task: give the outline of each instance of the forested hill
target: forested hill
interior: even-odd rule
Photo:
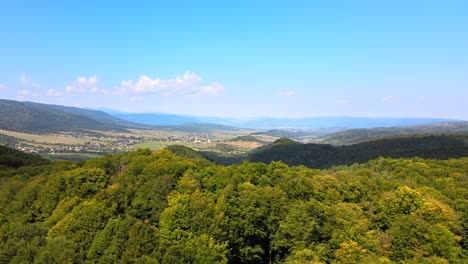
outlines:
[[[7,147],[0,145],[0,171],[4,167],[11,167],[15,168],[23,166],[37,165],[41,165],[48,164],[50,161],[40,157],[41,156],[30,154],[24,153],[24,152]]]
[[[24,132],[37,132],[41,133],[50,132],[78,130],[86,129],[97,130],[124,130],[125,128],[143,126],[114,117],[104,112],[100,111],[71,107],[44,104],[29,102],[22,102],[0,99],[0,129]]]
[[[181,157],[193,159],[198,160],[210,161],[207,158],[198,152],[188,147],[181,145],[171,145],[165,148],[176,155],[177,155]]]
[[[416,134],[447,134],[468,133],[468,122],[443,122],[441,123],[394,127],[384,127],[364,129],[352,129],[328,134],[317,138],[316,140],[333,145],[348,145],[392,136],[396,136]]]
[[[466,230],[468,223],[468,158],[446,160],[400,159],[380,158],[364,164],[325,170],[309,169],[303,166],[289,167],[279,161],[269,164],[244,162],[240,165],[225,167],[202,160],[180,157],[167,150],[156,151],[140,150],[133,152],[75,163],[67,162],[54,162],[48,165],[5,170],[0,179],[0,263],[286,263],[468,263],[468,243]],[[175,152],[186,153],[177,147]]]
[[[416,157],[436,159],[447,159],[468,156],[468,134],[462,135],[416,135],[388,138],[364,142],[347,146],[334,146],[326,144],[300,144],[291,140],[281,139],[269,145],[261,147],[253,151],[248,155],[247,159],[254,162],[260,162],[269,163],[272,161],[282,161],[290,166],[297,165],[303,165],[313,168],[328,168],[335,165],[342,165],[365,162],[380,156],[398,158]]]

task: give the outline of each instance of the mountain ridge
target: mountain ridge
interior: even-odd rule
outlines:
[[[0,117],[0,129],[22,132],[29,132],[42,133],[62,131],[100,130],[109,130],[124,131],[128,128],[145,127],[149,127],[146,125],[141,125],[120,119],[101,111],[81,108],[31,102],[22,102],[11,100],[0,99],[0,111],[2,114]]]
[[[396,136],[422,134],[447,134],[468,133],[468,122],[440,122],[442,123],[428,124],[423,124],[410,126],[390,127],[381,127],[366,129],[352,129],[320,136],[310,143],[325,143],[333,145],[348,145],[387,137]]]

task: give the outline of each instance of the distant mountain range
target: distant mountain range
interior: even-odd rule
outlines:
[[[169,114],[147,113],[123,113],[110,110],[103,110],[116,117],[129,121],[144,124],[156,126],[173,126],[187,124],[204,123],[200,119],[193,117],[177,115]]]
[[[153,129],[194,133],[205,133],[215,131],[230,131],[238,129],[220,124],[211,124],[187,122],[182,123],[176,122],[165,122],[163,116],[161,123],[157,119],[152,122],[148,122],[145,124],[127,120],[120,118],[118,113],[113,115],[102,111],[75,107],[27,102],[22,102],[11,100],[6,100],[0,99],[0,129],[22,132],[33,133],[46,133],[62,131],[74,131],[91,130],[106,131],[110,130],[117,131],[124,131],[130,128],[149,129]],[[185,121],[196,121],[187,118]]]
[[[227,131],[242,128],[258,129],[265,128],[274,130],[257,133],[260,135],[268,135],[278,137],[286,137],[295,138],[311,136],[321,136],[320,140],[327,143],[336,144],[349,144],[390,135],[421,133],[441,133],[466,132],[467,121],[458,126],[449,119],[421,118],[372,118],[350,117],[317,117],[293,119],[283,118],[236,118],[200,117],[155,113],[145,113],[139,114],[123,113],[105,109],[105,111],[29,102],[22,102],[0,99],[0,129],[24,132],[44,133],[48,132],[90,130],[110,130],[123,131],[129,128],[142,128],[199,133],[205,133],[215,131]],[[404,125],[412,125],[413,127],[387,129],[387,127],[403,126]],[[382,127],[374,130],[362,130],[362,128],[372,128],[374,127]],[[361,128],[361,130],[341,131],[351,128]],[[414,126],[417,124],[426,124],[423,126]],[[295,128],[293,129],[279,129],[277,128]],[[334,133],[328,137],[323,135]],[[442,124],[432,125],[432,124],[443,122]]]
[[[296,118],[273,118],[269,117],[247,118],[232,118],[180,115],[160,113],[124,113],[107,109],[101,109],[114,116],[129,121],[148,125],[165,126],[179,125],[188,123],[197,124],[211,123],[234,127],[257,129],[279,129],[284,128],[307,129],[329,128],[340,129],[386,127],[403,126],[421,124],[430,124],[442,122],[452,122],[461,120],[438,118],[405,118],[379,117],[375,118],[365,117],[318,117]]]
[[[234,131],[241,130],[238,128],[219,124],[205,123],[185,123],[183,124],[178,125],[152,126],[153,130],[154,129],[178,132],[195,133],[208,133],[215,132],[220,131],[218,132]]]
[[[306,137],[322,136],[325,135],[346,130],[345,128],[318,128],[316,129],[301,130],[285,129],[276,129],[259,132],[255,132],[251,134],[254,135],[262,135],[281,138],[291,138],[296,139]]]
[[[348,145],[381,138],[393,136],[423,134],[445,134],[468,133],[468,122],[442,122],[442,123],[408,126],[396,127],[364,129],[353,129],[324,135],[313,139],[313,142],[318,143],[325,143],[333,145]]]
[[[332,116],[328,117],[318,117],[296,118],[268,118],[238,119],[235,123],[226,125],[238,126],[250,128],[263,129],[291,128],[300,129],[337,128],[362,128],[385,127],[403,126],[408,125],[425,124],[429,124],[442,122],[459,121],[457,120],[434,118],[396,118],[378,117],[374,118],[368,117],[349,117]]]

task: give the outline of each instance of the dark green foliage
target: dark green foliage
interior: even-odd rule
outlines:
[[[232,142],[253,142],[262,143],[264,142],[251,135],[246,135],[248,136],[240,136],[233,138],[228,141]]]
[[[10,167],[17,168],[23,166],[29,166],[49,164],[49,161],[37,155],[29,154],[7,147],[0,145],[0,169],[2,166],[6,167]]]
[[[468,133],[468,122],[444,122],[441,123],[422,125],[405,126],[397,127],[383,127],[367,129],[353,129],[329,134],[318,138],[318,140],[334,145],[343,145],[354,144],[366,141],[374,140],[387,137],[420,134],[441,134]]]
[[[4,134],[0,134],[0,145],[2,145],[10,147],[14,147],[17,142],[21,141],[20,139],[10,136]]]
[[[255,149],[248,155],[247,159],[251,161],[268,163],[272,161],[282,161],[290,166],[303,165],[313,168],[328,168],[335,165],[346,165],[365,162],[380,156],[384,157],[401,158],[418,157],[436,159],[447,159],[468,156],[468,135],[430,135],[428,136],[415,136],[383,139],[365,142],[353,145],[336,147],[324,144],[299,144],[293,140],[280,139],[272,144]]]
[[[326,170],[310,169],[303,166],[290,167],[280,161],[267,164],[245,162],[227,167],[210,163],[196,155],[187,158],[166,149],[155,152],[142,150],[75,163],[57,162],[34,167],[9,168],[0,179],[0,263],[449,263],[467,263],[468,245],[466,231],[468,218],[468,158],[440,160],[378,158],[363,164],[336,167]],[[194,154],[184,148],[176,148],[176,152]]]
[[[246,156],[234,155],[220,154],[216,152],[204,151],[202,151],[198,152],[209,160],[217,164],[224,165],[240,164],[244,160],[246,159]],[[232,147],[226,144],[222,144],[223,146],[227,146],[231,149]],[[219,145],[221,144],[217,144],[217,146]]]
[[[182,145],[172,145],[165,148],[169,150],[173,153],[179,156],[191,159],[195,159],[204,160],[208,161],[204,156],[197,152],[192,149]]]

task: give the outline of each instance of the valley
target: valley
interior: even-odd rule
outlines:
[[[18,132],[6,130],[0,130],[0,144],[5,145],[20,150],[24,152],[37,154],[52,159],[75,160],[82,160],[88,158],[134,150],[140,148],[148,148],[152,150],[157,150],[172,145],[180,144],[194,149],[198,151],[209,151],[229,155],[238,155],[245,154],[249,151],[262,145],[262,143],[254,142],[230,141],[233,138],[244,135],[248,135],[250,131],[246,130],[234,131],[216,131],[209,133],[196,133],[158,130],[140,129],[130,129],[126,132],[110,131],[99,131],[95,130],[74,132],[60,132],[39,134]],[[268,137],[260,137],[265,143],[273,141],[276,138]]]
[[[173,145],[182,145],[204,154],[211,160],[223,164],[238,163],[246,159],[267,162],[274,160],[281,160],[291,165],[316,164],[319,168],[329,164],[339,164],[343,161],[365,161],[383,154],[390,155],[388,151],[395,152],[398,145],[403,141],[418,142],[419,138],[430,135],[438,136],[437,140],[431,139],[425,143],[442,148],[436,140],[454,141],[463,149],[463,139],[456,141],[456,135],[468,135],[468,121],[433,123],[391,127],[361,128],[351,128],[357,126],[366,119],[359,118],[349,119],[338,118],[333,124],[330,118],[303,119],[309,122],[317,120],[316,126],[320,125],[326,120],[332,127],[310,127],[302,129],[287,128],[277,129],[258,129],[256,125],[245,128],[209,123],[174,123],[186,119],[166,114],[161,122],[153,118],[153,125],[146,121],[151,117],[161,117],[161,115],[147,115],[144,124],[134,122],[139,113],[130,116],[134,119],[124,120],[128,115],[113,115],[112,110],[108,113],[102,111],[73,107],[6,100],[0,100],[0,110],[6,114],[0,117],[0,144],[28,153],[37,154],[50,159],[78,161],[110,154],[115,154],[145,148],[157,150]],[[375,140],[393,138],[395,146],[385,146],[381,151],[368,156],[376,146],[382,148],[381,144]],[[336,157],[335,151],[347,153],[356,152],[365,159],[349,159],[350,154],[343,154],[345,158]],[[271,144],[281,138],[289,138],[300,145]],[[412,121],[386,118],[377,122],[418,122],[422,119]],[[421,156],[420,149],[413,153],[416,145],[399,150]],[[350,129],[336,126],[344,121],[353,122]],[[224,120],[198,118],[202,121],[222,121]],[[324,160],[317,164],[311,158]],[[297,120],[282,120],[287,124]],[[352,146],[348,150],[337,146]],[[281,120],[269,119],[273,123]],[[342,160],[336,163],[331,160]],[[266,148],[268,152],[263,154]]]

